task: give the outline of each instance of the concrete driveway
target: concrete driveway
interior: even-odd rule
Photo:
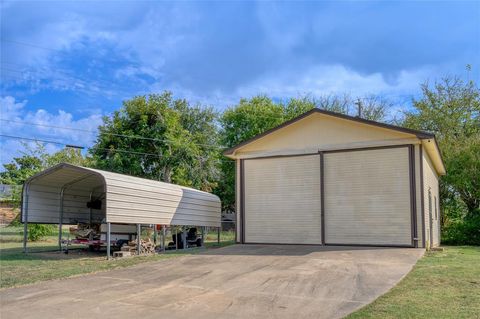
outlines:
[[[193,255],[139,265],[134,267],[61,280],[52,281],[0,291],[1,318],[103,318],[249,318],[339,318],[369,303],[387,291],[409,272],[419,257],[423,255],[423,249],[294,246],[249,245],[236,245]]]

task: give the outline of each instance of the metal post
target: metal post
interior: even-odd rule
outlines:
[[[89,211],[89,226],[91,229],[92,219],[92,209],[90,206]],[[91,204],[92,201],[93,191],[93,189],[90,193],[89,199]]]
[[[156,248],[158,240],[157,227],[157,226],[155,223],[154,226],[153,239],[155,248]]]
[[[202,247],[204,247],[205,231],[205,226],[202,226],[201,229],[201,243]]]
[[[175,249],[177,252],[178,248],[178,229],[179,228],[175,227]]]
[[[182,235],[183,249],[185,250],[187,248],[186,233],[186,226],[182,226]]]
[[[217,230],[217,243],[220,244],[220,239],[221,227],[218,227]]]
[[[137,255],[140,255],[141,251],[141,246],[140,248],[141,240],[141,224],[137,224]]]
[[[23,248],[25,255],[27,252],[27,248],[28,230],[28,184],[25,189],[26,189],[25,202],[25,209],[24,214],[25,218],[24,223],[24,231],[23,244]]]
[[[166,226],[164,225],[162,225],[162,246],[164,253],[166,250],[165,244],[166,230]]]
[[[65,188],[64,186],[61,190],[60,197],[60,207],[59,226],[59,232],[58,239],[59,249],[61,252],[62,248],[62,235],[63,217],[63,208],[64,194]]]
[[[111,256],[111,224],[109,221],[107,224],[107,260],[110,260]]]

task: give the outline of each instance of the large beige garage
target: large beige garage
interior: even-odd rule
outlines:
[[[225,155],[236,160],[237,243],[340,245],[358,245],[420,247],[438,246],[440,236],[440,216],[438,186],[438,178],[445,173],[445,168],[433,134],[361,119],[318,109],[314,109],[296,118],[225,151]]]

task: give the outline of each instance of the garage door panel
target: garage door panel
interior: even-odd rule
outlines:
[[[245,242],[250,243],[275,243],[298,244],[321,244],[320,182],[320,160],[318,155],[245,160],[244,165],[245,173],[244,177],[245,187]]]
[[[409,153],[407,147],[385,149],[332,153],[325,153],[325,239],[327,244],[355,244],[378,245],[411,245],[411,219],[409,169]]]

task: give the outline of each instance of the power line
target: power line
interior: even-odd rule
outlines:
[[[57,141],[48,140],[35,138],[32,138],[17,136],[2,134],[0,134],[0,138],[1,137],[20,140],[31,141],[43,143],[47,143],[57,145],[68,146],[66,147],[72,146],[69,144]],[[162,157],[162,155],[158,154],[142,152],[123,150],[119,149],[103,148],[94,148],[97,150],[101,150],[107,152],[113,152],[130,154],[147,156]],[[86,149],[89,147],[83,146],[75,146],[77,148],[81,148]],[[228,159],[228,162],[234,162],[236,161],[232,160]]]
[[[53,144],[57,145],[68,146],[69,144],[61,142],[49,140],[40,139],[36,138],[32,138],[17,136],[10,135],[0,134],[0,137],[15,139],[21,140],[32,141],[36,142]],[[158,154],[141,152],[123,150],[119,149],[97,148],[95,149],[114,152],[126,153],[140,155],[145,155],[158,157],[162,156]],[[88,147],[82,146],[79,147],[87,148]]]
[[[162,139],[146,137],[142,136],[132,135],[121,134],[106,132],[97,131],[82,129],[78,128],[66,127],[52,125],[21,121],[11,120],[0,118],[0,121],[11,123],[15,123],[25,125],[37,126],[65,130],[70,130],[74,131],[85,132],[102,135],[102,134],[115,136],[127,138],[139,139],[156,141],[160,142],[173,143],[173,141],[166,139]],[[209,144],[195,143],[191,143],[200,146],[204,146],[214,148],[223,149],[223,147]]]

